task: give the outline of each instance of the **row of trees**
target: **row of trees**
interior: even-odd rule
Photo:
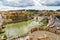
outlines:
[[[14,21],[20,21],[27,20],[32,18],[34,14],[34,12],[27,12],[21,13],[15,12],[17,13],[7,13],[6,15],[6,19],[12,19]]]

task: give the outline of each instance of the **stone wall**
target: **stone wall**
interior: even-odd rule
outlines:
[[[21,39],[28,40],[30,39],[25,39],[28,35],[29,37],[31,32],[32,33],[39,30],[40,31],[48,31],[54,33],[58,35],[60,35],[60,31],[52,29],[53,28],[48,27],[45,29],[38,27],[40,28],[33,28],[26,34],[22,36],[17,36],[19,37],[11,39],[11,40],[15,40],[18,39],[16,40],[23,38]]]

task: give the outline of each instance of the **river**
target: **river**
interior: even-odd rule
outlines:
[[[13,23],[5,25],[6,26],[5,30],[5,34],[6,34],[8,39],[9,39],[23,35],[27,33],[31,28],[38,27],[40,26],[39,22],[37,22],[37,21],[32,19],[32,20],[25,21],[16,23]]]

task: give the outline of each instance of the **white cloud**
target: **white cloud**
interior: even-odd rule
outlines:
[[[13,9],[16,10],[16,9],[38,9],[38,10],[42,10],[42,9],[48,9],[49,11],[50,9],[59,9],[60,7],[58,7],[58,6],[60,6],[59,4],[60,4],[60,0],[0,0],[0,10],[13,10]],[[52,6],[54,6],[52,7]],[[48,7],[47,6],[48,6]],[[50,7],[49,7],[50,6]],[[57,7],[56,7],[57,6]]]
[[[34,5],[37,6],[42,6],[39,1],[41,0],[32,0],[34,1]]]
[[[43,5],[50,6],[60,6],[60,0],[46,0],[43,4],[42,2]]]
[[[60,7],[59,3],[60,5],[60,1],[58,0],[2,0],[0,1],[4,4],[2,5],[10,6],[21,7],[34,6],[43,6],[43,5],[47,6],[51,5],[52,6],[57,5],[58,6],[59,5]]]
[[[18,7],[25,7],[30,6],[34,6],[34,4],[33,0],[3,0],[2,3],[3,1],[3,5],[7,6]]]
[[[5,0],[8,2],[13,2],[17,3],[21,1],[22,0]]]

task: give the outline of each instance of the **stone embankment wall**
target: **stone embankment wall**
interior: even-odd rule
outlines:
[[[18,40],[19,39],[20,40],[22,38],[23,40],[27,40],[29,39],[24,39],[28,36],[30,36],[29,33],[32,33],[36,31],[46,31],[51,32],[55,34],[60,35],[60,31],[56,30],[52,28],[48,27],[45,29],[38,27],[40,28],[33,28],[26,34],[22,36],[18,36],[17,38],[10,39],[13,40]]]
[[[54,33],[58,35],[60,35],[60,31],[49,27],[45,28],[47,29],[39,28],[35,28],[31,29],[31,31],[29,32],[33,33],[35,31],[39,31],[37,30],[42,31],[48,31]]]

